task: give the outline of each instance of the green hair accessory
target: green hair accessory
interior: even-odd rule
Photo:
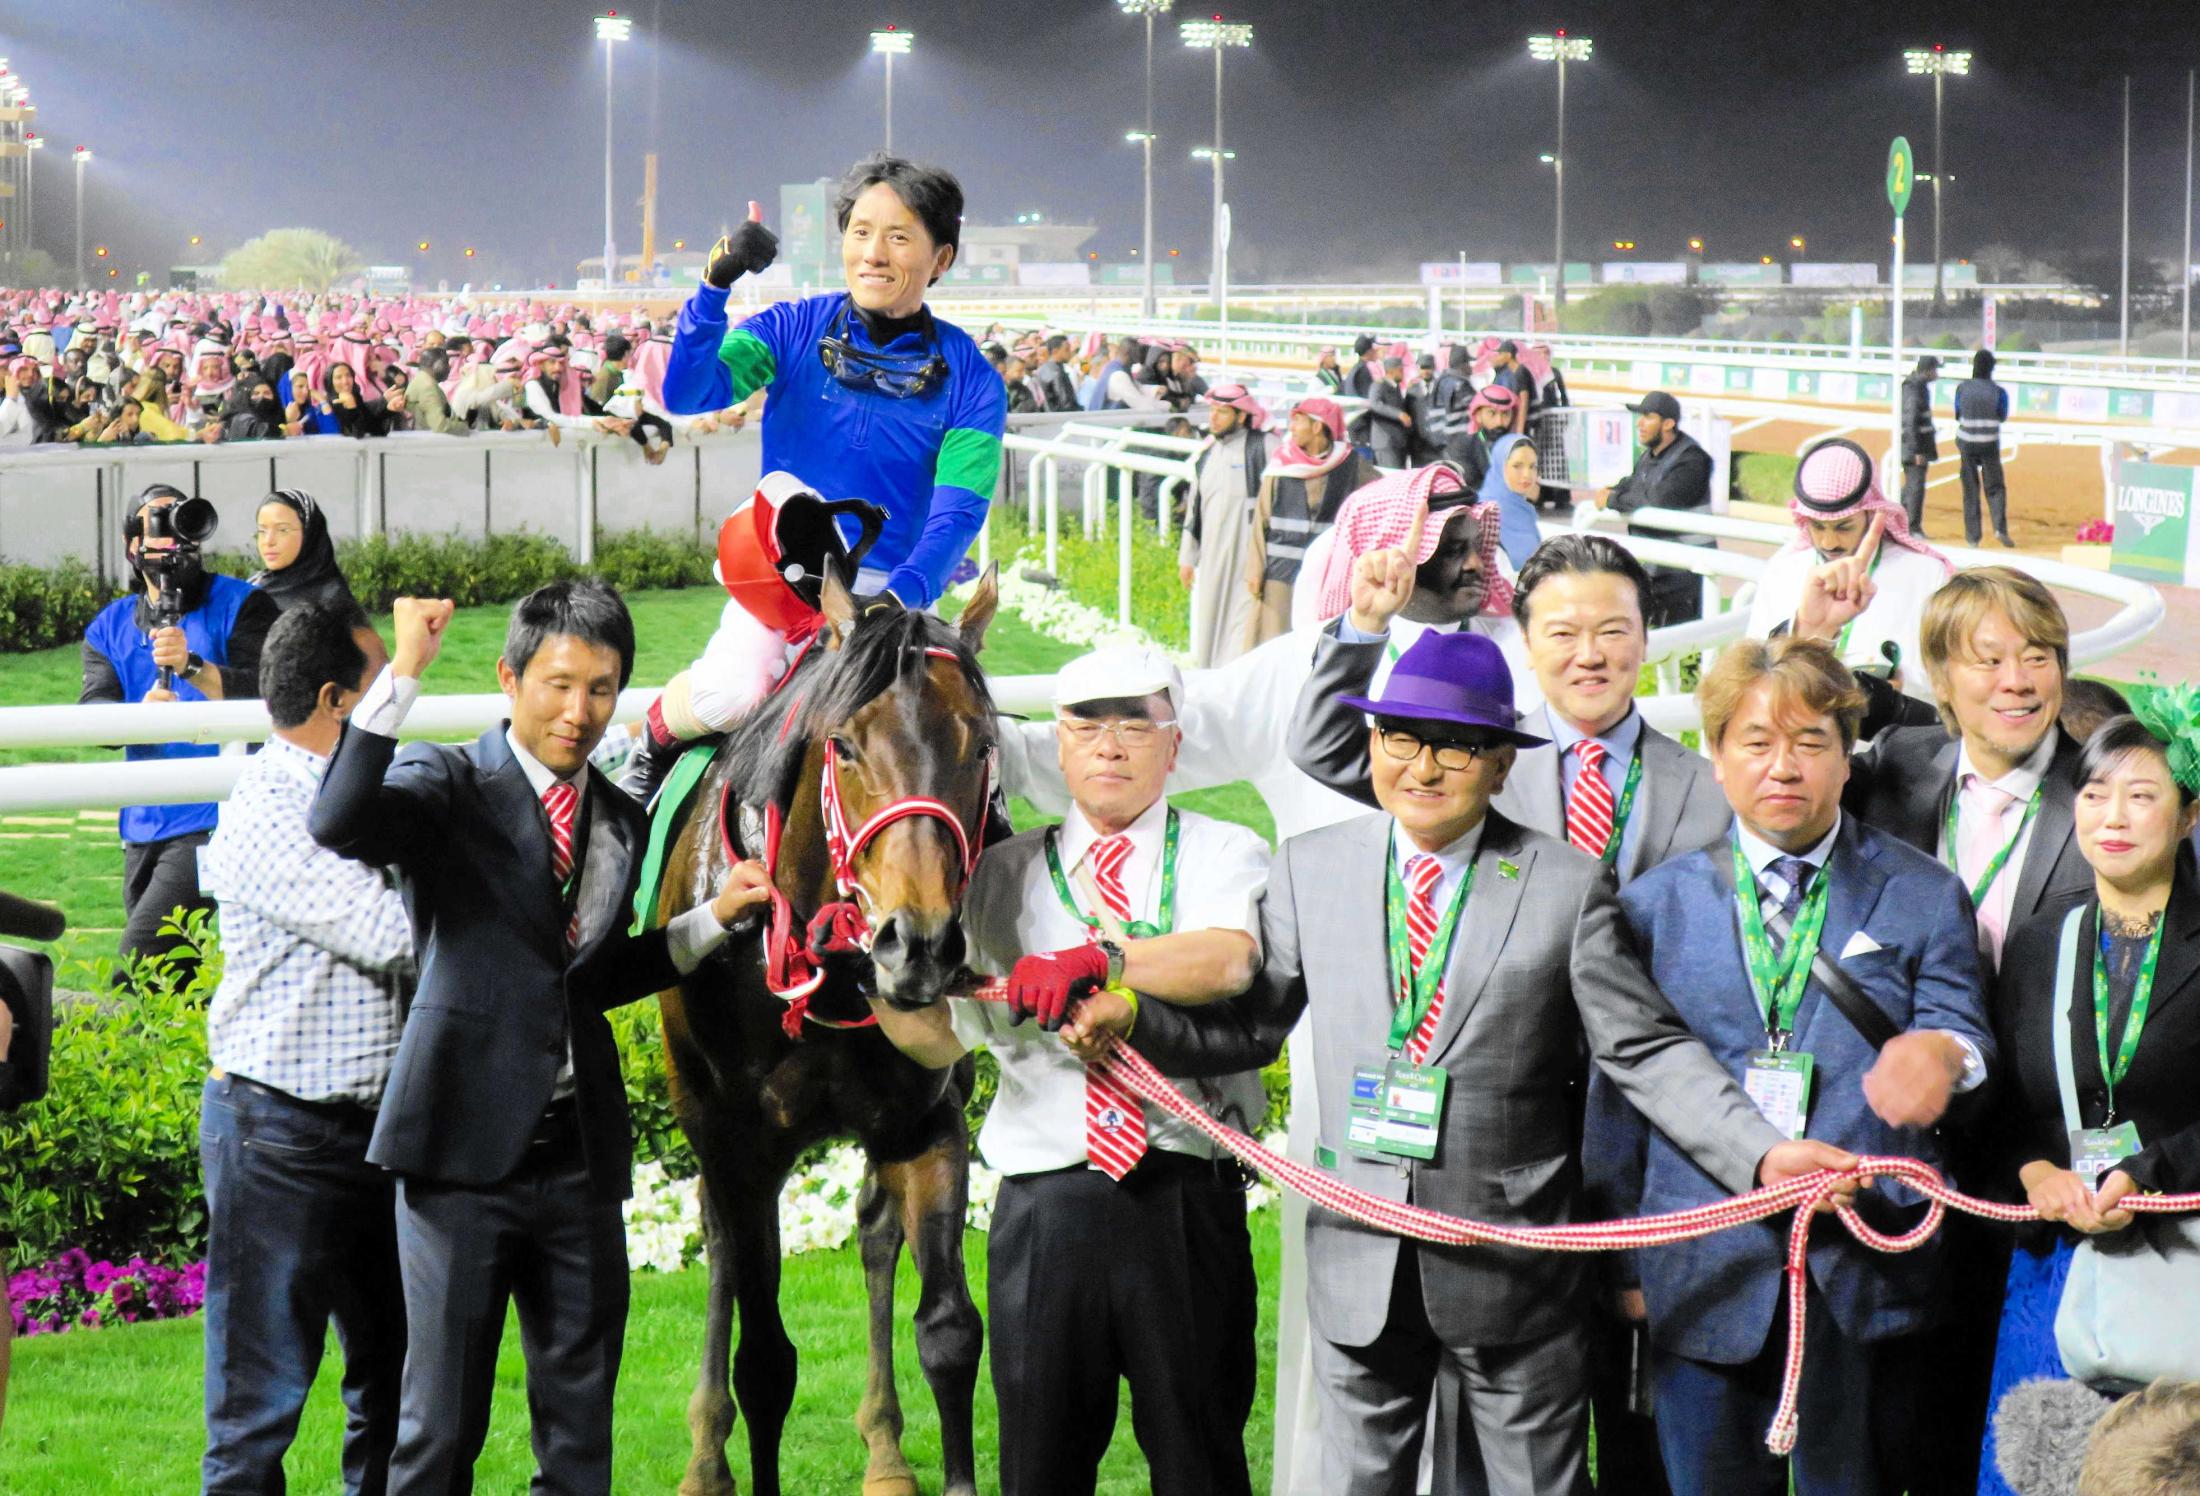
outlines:
[[[2132,714],[2149,733],[2163,743],[2172,778],[2188,792],[2200,797],[2200,688],[2188,681],[2168,686],[2150,677],[2127,690]]]

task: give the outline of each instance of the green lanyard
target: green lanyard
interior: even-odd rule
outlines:
[[[2035,787],[2016,832],[1989,861],[1971,892],[1974,907],[1982,907],[1993,883],[2006,864],[2035,816],[2041,801],[2041,788]],[[1951,796],[1944,829],[1944,838],[1951,870],[1957,868],[1960,801],[1960,790]]]
[[[1772,950],[1760,907],[1760,888],[1737,839],[1732,846],[1737,900],[1746,961],[1756,999],[1763,1010],[1770,1043],[1775,1053],[1784,1049],[1793,1028],[1818,947],[1826,913],[1829,881],[1822,868],[1813,873],[1801,907],[1785,946],[1777,956]]]
[[[1834,653],[1845,662],[1851,633],[1855,625],[1856,619],[1852,618],[1842,628],[1837,638]],[[1867,573],[1875,577],[1877,568],[1885,552],[1885,546],[1884,542],[1876,552]]]
[[[1615,812],[1613,826],[1607,842],[1600,855],[1604,864],[1609,868],[1615,864],[1628,820],[1642,777],[1642,759],[1638,740],[1637,750],[1632,759]]]
[[[1459,918],[1467,902],[1476,869],[1470,864],[1441,920],[1418,972],[1412,967],[1406,913],[1406,896],[1394,850],[1387,860],[1386,896],[1389,960],[1394,989],[1398,992],[1388,1043],[1394,1053],[1402,1050],[1410,1037],[1417,1031],[1442,984]]]
[[[1146,939],[1171,933],[1173,925],[1181,819],[1172,807],[1166,816],[1158,923],[1139,920],[1127,922],[1124,929],[1129,938]],[[1080,906],[1067,879],[1059,854],[1059,827],[1049,827],[1044,844],[1047,865],[1058,896],[1068,912],[1096,933],[1104,927]]]
[[[2093,966],[2093,988],[2099,1061],[2107,1092],[2107,1115],[2105,1125],[2113,1126],[2115,1117],[2114,1088],[2130,1071],[2148,1013],[2162,938],[2167,921],[2165,912],[2158,921],[2143,956],[2119,1048],[2112,1067],[2108,1046],[2110,998],[2104,953],[2097,942]]]

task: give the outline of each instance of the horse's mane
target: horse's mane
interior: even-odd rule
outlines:
[[[796,776],[812,741],[840,726],[901,678],[924,669],[929,648],[951,652],[976,696],[981,713],[990,718],[995,710],[979,663],[955,627],[928,613],[906,610],[878,612],[861,618],[837,651],[813,646],[794,667],[792,676],[730,728],[724,756],[730,763],[739,800],[755,805],[771,800],[784,807],[791,801]]]

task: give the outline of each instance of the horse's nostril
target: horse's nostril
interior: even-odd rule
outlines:
[[[874,931],[871,952],[874,962],[890,968],[899,964],[906,953],[902,922],[897,917],[889,916]]]

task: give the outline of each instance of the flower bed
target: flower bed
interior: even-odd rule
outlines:
[[[204,1301],[206,1265],[202,1260],[177,1269],[136,1256],[119,1265],[103,1259],[95,1260],[81,1248],[72,1248],[38,1268],[16,1272],[8,1280],[8,1295],[15,1335],[28,1336],[111,1324],[186,1317],[199,1311]]]

